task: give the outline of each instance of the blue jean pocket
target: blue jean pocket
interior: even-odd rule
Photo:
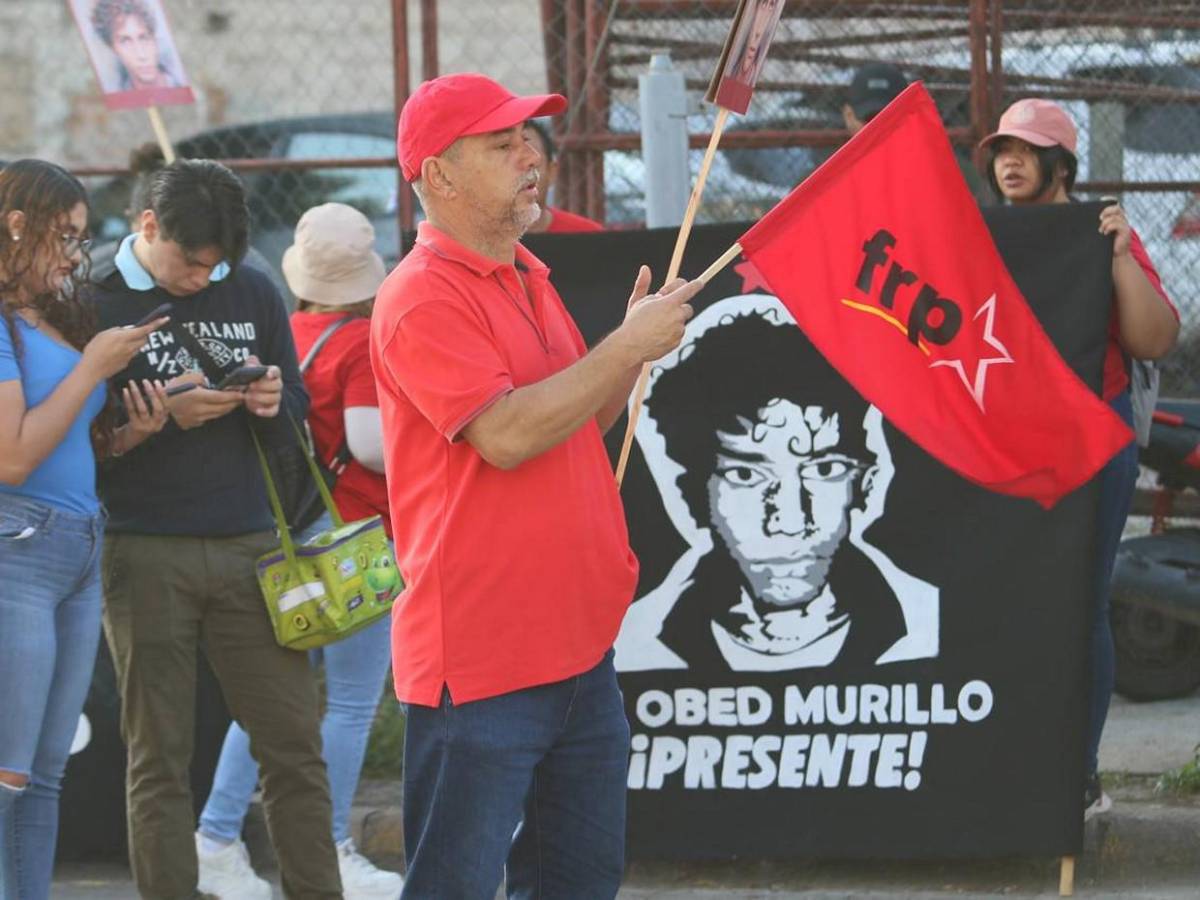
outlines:
[[[27,540],[35,535],[40,530],[41,524],[38,517],[24,511],[0,509],[0,541],[13,542]]]

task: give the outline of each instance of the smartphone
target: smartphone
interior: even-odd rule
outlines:
[[[193,382],[186,382],[164,388],[165,393],[168,398],[187,392],[200,386]],[[152,406],[150,398],[139,385],[137,388],[148,408]]]
[[[217,385],[215,389],[222,390],[248,385],[258,380],[267,374],[269,367],[260,365],[244,365],[227,374]]]
[[[160,305],[147,314],[135,323],[132,327],[141,327],[149,324],[154,321],[167,315],[172,311],[172,304],[168,302]]]

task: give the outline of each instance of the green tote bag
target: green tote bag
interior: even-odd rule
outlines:
[[[319,471],[307,442],[293,420],[293,426],[334,527],[298,546],[294,543],[258,436],[252,432],[282,547],[257,559],[257,575],[278,644],[291,649],[306,650],[335,642],[356,632],[390,613],[393,602],[405,587],[379,515],[347,523],[342,518]]]

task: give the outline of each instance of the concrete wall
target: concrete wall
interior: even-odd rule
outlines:
[[[206,128],[295,115],[386,109],[392,108],[391,0],[163,0],[182,61],[198,98],[194,105],[162,108],[168,131],[176,140]],[[0,0],[0,159],[35,155],[72,165],[124,163],[130,147],[154,137],[142,110],[107,112],[66,0]],[[439,7],[439,52],[442,71],[481,70],[521,90],[544,90],[545,72],[538,0],[441,0]],[[419,2],[409,0],[413,84],[420,76]]]

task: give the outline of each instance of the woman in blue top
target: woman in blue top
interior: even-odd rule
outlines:
[[[41,900],[48,897],[56,842],[60,784],[94,666],[100,623],[99,555],[104,518],[95,493],[95,451],[122,453],[162,427],[166,418],[166,399],[162,384],[129,385],[122,391],[127,422],[115,428],[116,404],[106,411],[106,380],[128,364],[165,317],[142,327],[116,328],[96,333],[88,309],[79,297],[78,272],[86,269],[86,194],[80,182],[60,167],[37,160],[19,160],[0,171],[0,688],[5,692],[0,708],[0,900]]]

